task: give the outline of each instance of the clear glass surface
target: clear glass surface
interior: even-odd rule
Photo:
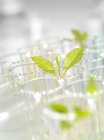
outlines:
[[[88,110],[92,112],[95,110],[95,105],[92,99],[87,97],[82,96],[82,97],[75,94],[74,96],[69,93],[70,94],[62,94],[54,96],[53,98],[47,97],[47,99],[44,103],[43,106],[39,106],[39,108],[35,114],[35,136],[37,140],[43,139],[44,140],[59,140],[57,139],[64,140],[70,140],[68,139],[77,140],[95,140],[96,135],[94,117],[93,119],[93,115],[92,115],[87,118],[75,123],[71,128],[67,128],[66,130],[62,129],[60,124],[63,122],[72,122],[74,113],[73,111],[74,107],[78,107],[82,109]],[[50,103],[51,105],[53,103],[59,103],[63,104],[68,107],[69,113],[67,114],[63,114],[52,111],[49,107]],[[71,117],[70,115],[71,113]]]
[[[13,75],[14,77],[13,81],[16,87],[20,86],[27,82],[28,81],[33,79],[36,78],[42,77],[47,75],[46,72],[43,71],[37,68],[38,67],[34,64],[36,63],[26,63],[28,64],[23,64],[15,66],[10,69],[9,68],[9,73]]]
[[[101,140],[103,139],[103,135],[104,131],[103,132],[104,128],[104,119],[103,115],[104,117],[103,111],[104,113],[104,107],[103,109],[104,103],[104,84],[103,80],[97,80],[96,83],[99,88],[98,92],[95,93],[97,94],[90,94],[86,91],[86,87],[88,83],[88,81],[86,80],[81,80],[74,82],[70,84],[66,87],[66,90],[72,94],[76,93],[76,94],[80,96],[81,95],[88,95],[92,97],[90,98],[93,98],[96,104],[97,108],[95,118],[96,124],[96,128],[95,126],[96,130],[96,135],[97,139],[101,139]]]
[[[82,61],[83,61],[85,65],[85,70],[86,68],[88,75],[90,72],[90,71],[96,67],[103,65],[104,65],[104,52],[103,48],[97,48],[100,46],[96,47],[93,47],[89,48],[91,47],[87,48],[86,49],[84,53],[84,56]]]
[[[95,79],[103,80],[104,82],[104,65],[102,66],[96,67],[96,68],[91,70],[91,74],[95,76],[97,78]]]
[[[31,45],[29,46],[28,44],[28,47],[20,47],[22,48],[18,49],[18,52],[20,56],[22,59],[22,61],[23,59],[25,63],[32,63],[32,61],[31,57],[35,55],[41,55],[42,53],[39,49],[39,47],[37,43],[33,44],[35,45]]]
[[[12,140],[17,139],[21,140],[24,139],[22,140],[26,139],[24,140],[32,139],[31,136],[32,136],[31,133],[31,129],[29,123],[28,115],[27,114],[26,105],[24,101],[25,100],[22,100],[20,92],[16,93],[18,92],[10,91],[11,90],[6,91],[2,89],[7,87],[3,86],[1,90],[1,86],[0,89],[0,138],[2,138],[2,140]],[[8,96],[7,94],[8,92]]]
[[[71,83],[77,80],[84,79],[84,75],[85,71],[84,67],[80,65],[76,65],[74,66],[67,71],[64,78],[63,78],[65,81],[66,86]]]
[[[22,59],[18,53],[13,53],[5,55],[1,57],[0,56],[0,60],[2,63],[2,68],[4,65],[5,69],[6,67],[7,73],[11,67],[16,66],[20,64],[23,64],[24,63]]]
[[[25,101],[27,107],[28,117],[29,118],[31,127],[32,135],[33,139],[35,137],[34,132],[34,127],[38,124],[34,124],[34,115],[37,115],[34,113],[38,111],[38,104],[39,106],[43,104],[43,100],[44,102],[47,98],[47,96],[50,96],[51,99],[51,96],[56,96],[54,95],[62,93],[63,81],[60,81],[56,78],[48,77],[44,78],[44,77],[42,78],[37,78],[29,81],[23,85],[21,89],[21,94],[24,96],[22,96],[24,101]],[[40,105],[39,104],[40,102]]]

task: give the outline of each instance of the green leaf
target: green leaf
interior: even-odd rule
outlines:
[[[54,67],[52,63],[48,60],[40,56],[34,56],[32,57],[33,63],[34,61],[36,65],[37,64],[39,68],[55,76],[56,76],[55,68]]]
[[[80,120],[90,116],[91,115],[91,111],[87,110],[82,110],[81,108],[77,107],[75,107],[74,110],[75,113],[77,118],[75,119]]]
[[[77,37],[81,36],[81,35],[80,31],[76,29],[72,29],[71,31],[73,35],[77,38]]]
[[[88,39],[88,35],[87,32],[84,32],[82,35],[82,41],[86,41]]]
[[[81,33],[80,31],[76,29],[72,29],[71,31],[74,37],[75,42],[81,44],[79,45],[83,46],[83,43],[87,41],[88,37],[88,36],[87,32],[85,32]]]
[[[65,74],[69,69],[70,68],[76,64],[81,60],[83,55],[83,50],[85,49],[81,48],[76,48],[74,49],[68,53],[66,57],[64,62],[64,66],[62,74],[65,75]]]
[[[64,104],[60,103],[52,103],[51,105],[50,103],[50,108],[54,111],[60,113],[68,113],[68,109]]]
[[[56,58],[55,58],[58,71],[58,75],[60,76],[60,56],[58,55],[57,54]]]
[[[62,130],[66,130],[71,128],[72,127],[72,123],[71,125],[68,121],[60,121],[60,127]]]
[[[98,92],[99,90],[99,88],[96,82],[96,81],[95,77],[91,75],[88,80],[88,84],[85,88],[86,91],[90,94],[94,94]]]

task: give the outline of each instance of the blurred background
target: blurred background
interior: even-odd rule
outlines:
[[[70,32],[69,34],[71,28],[76,28],[87,31],[91,34],[93,35],[100,36],[104,33],[104,1],[102,0],[86,0],[88,1],[80,0],[56,0],[58,1],[52,0],[20,0],[0,0],[0,56],[6,53],[10,53],[15,51],[19,48],[26,46],[36,41],[37,40],[46,38],[61,37],[70,36]]]

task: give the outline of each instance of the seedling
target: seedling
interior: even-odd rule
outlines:
[[[72,50],[67,54],[65,58],[64,63],[62,70],[61,71],[60,57],[58,54],[55,59],[56,65],[55,65],[49,60],[40,56],[33,56],[32,59],[35,64],[41,69],[46,72],[47,72],[52,75],[56,77],[64,78],[67,71],[80,61],[82,59],[84,50],[82,47],[78,47],[80,48],[76,48]]]
[[[70,120],[60,120],[60,124],[59,122],[60,125],[60,128],[63,130],[71,129],[76,123],[88,117],[92,114],[91,111],[90,111],[86,109],[81,109],[80,107],[74,106],[72,111],[69,111],[68,107],[64,104],[62,103],[51,103],[49,106],[50,109],[54,112],[56,112],[60,114],[61,116],[63,114],[70,117],[73,113],[73,116],[75,116],[73,120],[68,119]]]
[[[92,75],[90,75],[88,79],[88,83],[86,87],[85,86],[85,90],[86,90],[88,94],[93,95],[99,93],[100,89],[98,85],[94,76]]]
[[[72,42],[77,44],[81,47],[85,47],[85,42],[87,41],[88,37],[88,33],[86,32],[80,32],[80,31],[76,29],[73,29],[72,28],[71,33],[73,37],[73,39],[68,38],[64,38],[63,41]]]

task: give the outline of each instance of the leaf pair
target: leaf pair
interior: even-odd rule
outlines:
[[[67,54],[64,61],[64,64],[63,69],[61,74],[60,69],[60,56],[56,56],[55,60],[56,62],[56,66],[54,66],[52,62],[49,60],[40,56],[34,56],[32,57],[33,63],[34,61],[36,65],[37,64],[39,68],[46,72],[47,72],[53,75],[53,76],[57,76],[57,72],[58,70],[58,76],[63,77],[65,76],[65,74],[69,69],[70,68],[72,67],[80,61],[83,55],[83,48],[76,48],[74,49]],[[57,67],[57,71],[56,70]]]
[[[87,32],[80,32],[80,31],[76,29],[72,29],[71,32],[74,38],[73,39],[67,38],[66,38],[62,41],[74,42],[79,44],[81,48],[82,46],[83,48],[84,43],[87,41],[88,37],[88,36]]]
[[[88,34],[85,32],[81,33],[80,31],[76,29],[72,29],[71,31],[73,35],[75,40],[77,43],[81,43],[85,42],[88,38]]]

